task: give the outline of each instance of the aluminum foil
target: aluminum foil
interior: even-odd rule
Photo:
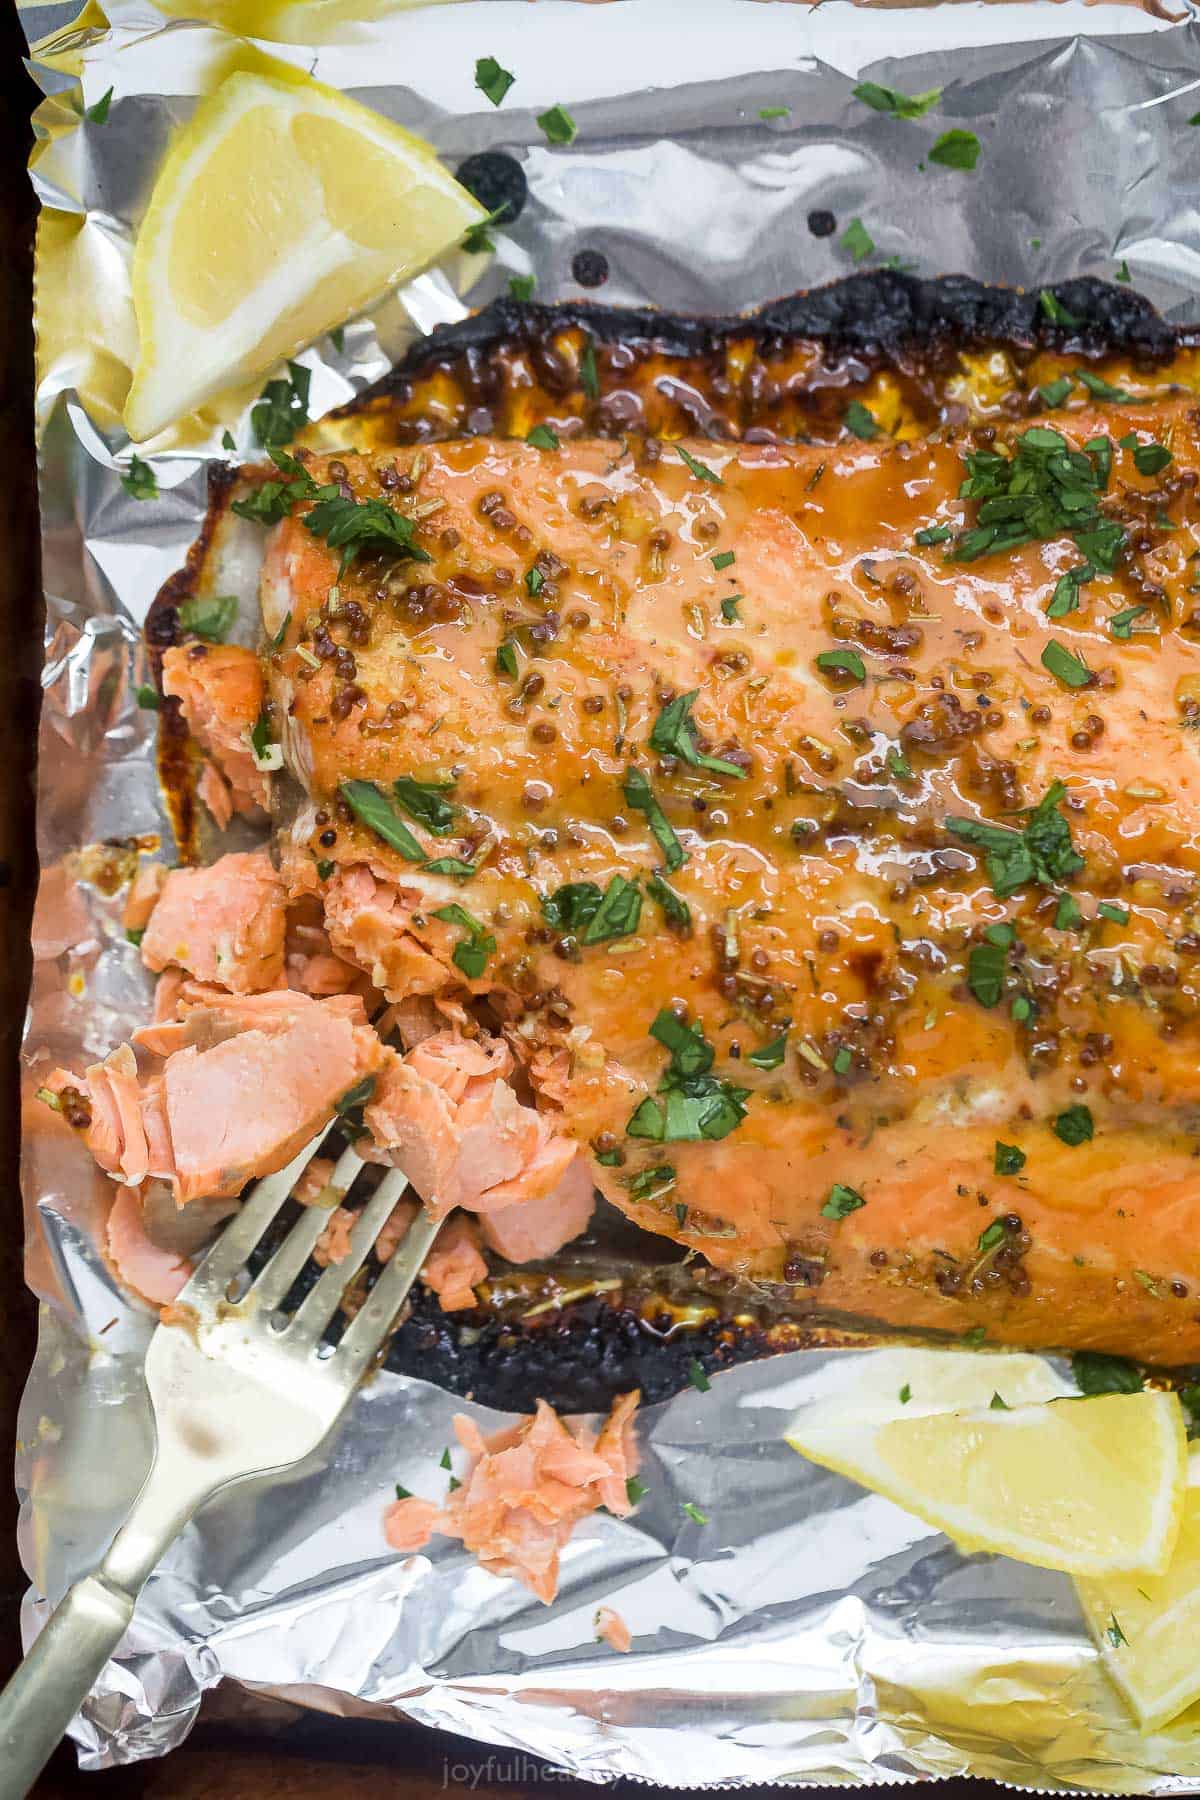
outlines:
[[[1139,1736],[1101,1674],[1066,1577],[966,1555],[889,1503],[796,1458],[780,1436],[790,1411],[833,1379],[874,1380],[869,1352],[800,1353],[736,1369],[643,1415],[646,1498],[628,1521],[596,1514],[567,1549],[559,1601],[549,1609],[480,1570],[453,1545],[402,1559],[386,1549],[380,1521],[395,1482],[437,1499],[447,1478],[437,1465],[460,1402],[421,1381],[385,1374],[363,1389],[331,1443],[285,1479],[242,1487],[206,1509],[171,1548],[145,1591],[132,1628],[73,1728],[91,1769],[163,1753],[186,1736],[205,1690],[224,1678],[339,1715],[404,1715],[601,1780],[623,1773],[671,1785],[907,1780],[968,1773],[1046,1789],[1164,1792],[1200,1789],[1200,1720]],[[941,7],[902,14],[908,59],[890,62],[896,14],[713,0],[704,5],[638,0],[613,8],[496,1],[402,11],[304,44],[302,13],[277,10],[264,46],[430,138],[453,166],[473,151],[501,147],[523,160],[531,200],[494,259],[453,258],[306,355],[315,412],[339,404],[381,373],[405,339],[502,291],[510,274],[536,271],[540,298],[572,297],[571,258],[583,246],[604,250],[612,273],[602,298],[690,311],[737,309],[847,271],[848,252],[805,228],[811,208],[863,218],[883,258],[1025,285],[1128,265],[1133,280],[1170,318],[1192,318],[1200,251],[1197,27],[1114,6]],[[157,585],[180,563],[202,515],[206,464],[226,423],[249,453],[244,395],[213,409],[208,426],[154,446],[160,499],[140,504],[123,493],[118,409],[133,350],[128,274],[132,235],[162,146],[232,47],[220,29],[122,0],[108,14],[44,7],[25,14],[45,91],[33,177],[45,207],[38,269],[47,637],[39,810],[42,871],[26,1054],[30,1090],[48,1062],[98,1058],[146,1015],[150,985],[118,925],[123,851],[87,846],[168,836],[153,774],[153,716],[138,710],[139,628]],[[152,1440],[139,1369],[153,1318],[121,1296],[93,1245],[107,1190],[71,1134],[31,1098],[24,1149],[30,1280],[46,1304],[19,1432],[28,1638],[67,1584],[98,1559],[142,1479]],[[946,86],[936,114],[900,125],[851,99],[862,73],[910,92]],[[984,146],[975,174],[917,167],[937,134],[955,124],[977,132]],[[497,55],[520,84],[495,112],[471,86],[477,55]],[[533,119],[556,100],[572,109],[581,130],[570,150],[547,147]],[[620,1610],[635,1638],[627,1658],[596,1645],[592,1617],[601,1602]],[[240,584],[252,620],[253,570],[222,571]],[[112,87],[107,123],[80,117]],[[470,1405],[486,1431],[506,1421]]]

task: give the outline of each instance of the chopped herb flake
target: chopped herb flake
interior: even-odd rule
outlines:
[[[553,144],[568,145],[573,142],[577,134],[577,126],[570,113],[560,104],[556,104],[538,116],[536,121],[548,141]]]
[[[761,121],[768,122],[778,118],[787,117],[792,109],[786,105],[773,105],[760,108],[758,114]]]
[[[111,85],[106,93],[98,100],[84,110],[84,118],[90,122],[103,125],[107,122],[114,89]]]
[[[702,1393],[710,1390],[711,1384],[708,1376],[699,1360],[693,1357],[688,1364],[688,1377],[692,1386]]]
[[[223,448],[230,453],[236,453],[237,448],[236,443],[230,431],[226,428],[222,434],[221,443]]]
[[[914,543],[923,547],[933,546],[946,542],[953,534],[953,528],[946,523],[919,529],[914,535]]]
[[[848,253],[857,264],[872,254],[876,247],[873,239],[860,218],[856,215],[851,220],[840,241],[840,247]]]
[[[184,630],[210,642],[223,643],[237,616],[239,603],[235,595],[208,597],[190,596],[180,603],[178,610],[179,623]]]
[[[863,1196],[851,1187],[841,1183],[833,1183],[825,1202],[820,1209],[821,1216],[838,1221],[865,1206],[866,1202]]]
[[[415,522],[375,497],[358,502],[323,488],[315,505],[303,518],[304,527],[313,535],[324,538],[330,548],[342,550],[339,579],[359,555],[390,555],[425,562],[432,560],[429,554],[414,542]]]
[[[1000,1394],[994,1391],[989,1404],[989,1410],[1011,1410]]]
[[[495,660],[497,672],[513,679],[518,678],[518,667],[515,642],[507,637],[500,644],[497,649]]]
[[[640,770],[630,766],[626,771],[623,782],[624,797],[628,805],[645,816],[650,830],[663,854],[667,873],[675,872],[687,859],[686,853],[655,796],[648,780]]]
[[[508,284],[510,296],[515,300],[522,302],[528,302],[532,300],[537,280],[533,274],[509,276]]]
[[[1046,610],[1046,617],[1060,618],[1078,609],[1079,603],[1079,593],[1081,586],[1092,579],[1095,572],[1090,564],[1085,563],[1071,567],[1059,577]]]
[[[1055,1117],[1052,1124],[1053,1133],[1067,1146],[1076,1147],[1094,1138],[1094,1122],[1090,1109],[1084,1104],[1073,1104]]]
[[[1087,686],[1092,678],[1091,672],[1083,661],[1065,646],[1052,638],[1043,649],[1040,660],[1043,666],[1058,680],[1069,688],[1078,689]]]
[[[670,886],[660,874],[654,872],[647,879],[647,891],[661,909],[668,925],[690,932],[692,922],[690,907]]]
[[[867,407],[857,400],[852,400],[847,406],[843,415],[843,424],[852,435],[863,441],[869,441],[881,435],[882,428]]]
[[[392,782],[393,793],[405,811],[435,835],[447,835],[453,828],[459,809],[444,797],[448,789],[453,787],[453,782],[424,782],[412,777],[400,777]]]
[[[904,1405],[908,1404],[912,1396],[912,1392],[910,1384],[906,1383],[900,1388],[898,1397],[901,1404]]]
[[[593,400],[599,397],[600,386],[594,344],[589,337],[585,342],[580,354],[579,365],[580,384],[586,394]]]
[[[551,428],[544,424],[538,424],[527,433],[525,441],[533,447],[549,450],[557,450],[560,446],[559,438]]]
[[[1077,327],[1081,322],[1049,289],[1043,288],[1040,292],[1039,299],[1042,310],[1052,323],[1068,328]]]
[[[746,770],[733,762],[699,752],[695,740],[695,726],[689,714],[700,690],[693,690],[676,698],[662,708],[650,734],[649,745],[662,754],[672,755],[691,766],[739,779],[745,779]]]
[[[865,665],[861,656],[854,650],[847,648],[840,648],[819,653],[815,659],[816,666],[821,669],[848,676],[856,683],[864,683],[866,674]]]
[[[715,485],[724,485],[722,477],[704,463],[693,457],[681,443],[676,443],[675,447],[686,466],[695,477]]]
[[[743,597],[740,593],[724,597],[721,601],[720,608],[722,617],[727,624],[741,623],[738,607]]]
[[[735,553],[731,551],[723,551],[712,555],[710,559],[714,570],[719,572],[732,565],[735,560]]]
[[[157,478],[150,464],[132,454],[128,469],[121,476],[121,484],[124,490],[132,499],[140,501],[152,500],[158,497]]]
[[[147,710],[158,711],[161,706],[161,698],[157,689],[148,684],[139,684],[134,690],[134,697],[138,707]]]
[[[495,107],[499,106],[514,83],[514,75],[502,67],[494,57],[487,56],[477,59],[475,66],[475,85]]]
[[[1105,901],[1101,901],[1098,906],[1098,916],[1117,924],[1124,926],[1128,924],[1130,916],[1128,909],[1119,905]]]
[[[972,132],[956,128],[948,131],[939,137],[928,154],[929,161],[950,168],[968,172],[975,169],[981,149],[980,139]]]
[[[940,86],[916,95],[910,96],[892,88],[868,81],[858,84],[853,91],[854,97],[878,112],[885,113],[899,119],[914,119],[924,116],[940,101],[943,91]]]
[[[457,943],[452,953],[452,961],[469,980],[477,980],[482,978],[488,958],[496,950],[496,939],[464,908],[456,903],[436,910],[432,915],[438,920],[461,927],[468,935]]]
[[[1114,386],[1092,371],[1082,368],[1074,370],[1075,379],[1088,390],[1094,398],[1118,404],[1130,403],[1132,396],[1121,387]]]
[[[1069,376],[1064,375],[1049,383],[1043,384],[1036,390],[1044,406],[1051,410],[1061,407],[1069,397],[1072,389],[1072,382]]]
[[[1000,1141],[995,1142],[993,1163],[994,1173],[1001,1176],[1010,1176],[1018,1174],[1024,1167],[1026,1162],[1026,1155],[1018,1146],[1006,1144]]]
[[[1021,831],[989,823],[950,817],[945,827],[965,842],[984,850],[987,872],[997,898],[1007,898],[1028,881],[1051,887],[1083,868],[1083,859],[1073,847],[1069,824],[1057,808],[1066,791],[1064,783],[1054,782],[1036,808],[1031,811]]]
[[[425,850],[404,823],[391,800],[376,784],[358,779],[340,783],[339,792],[359,820],[408,860],[421,863],[425,858]]]
[[[780,1067],[785,1062],[788,1043],[788,1028],[785,1028],[777,1037],[748,1056],[746,1060],[754,1067],[767,1071]]]
[[[1110,1614],[1109,1623],[1105,1631],[1105,1636],[1112,1648],[1116,1649],[1123,1645],[1127,1646],[1129,1641],[1125,1635],[1116,1617],[1115,1612]]]
[[[251,410],[250,417],[251,426],[258,443],[265,448],[280,448],[292,442],[297,432],[307,424],[311,371],[304,365],[288,360],[288,378],[269,381]]]
[[[1126,1358],[1093,1351],[1082,1351],[1074,1354],[1071,1359],[1072,1373],[1080,1392],[1089,1397],[1101,1394],[1142,1392],[1143,1379],[1136,1366]]]
[[[700,1525],[706,1525],[710,1523],[709,1516],[700,1509],[695,1503],[685,1501],[682,1505],[682,1510],[696,1523]]]
[[[649,1491],[648,1487],[636,1476],[629,1476],[626,1481],[627,1497],[631,1505],[636,1505]]]
[[[967,980],[971,991],[986,1009],[996,1006],[1002,997],[1006,964],[1006,951],[991,942],[971,946],[968,955]]]

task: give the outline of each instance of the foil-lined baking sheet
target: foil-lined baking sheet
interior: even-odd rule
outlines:
[[[386,1373],[365,1386],[333,1440],[291,1476],[240,1488],[207,1508],[169,1551],[74,1730],[87,1768],[161,1754],[186,1736],[204,1691],[224,1678],[340,1715],[405,1716],[549,1760],[589,1780],[631,1774],[669,1785],[909,1780],[971,1772],[1044,1789],[1168,1792],[1200,1789],[1200,1718],[1140,1736],[1102,1675],[1067,1578],[998,1559],[966,1556],[891,1504],[795,1457],[780,1436],[791,1411],[841,1372],[871,1382],[869,1352],[800,1352],[737,1368],[644,1413],[645,1498],[630,1520],[598,1514],[575,1534],[553,1608],[482,1572],[452,1544],[403,1559],[385,1547],[381,1519],[395,1483],[439,1499],[456,1400],[423,1381]],[[598,298],[687,312],[732,311],[850,271],[840,232],[860,216],[884,260],[1025,285],[1119,269],[1171,319],[1195,320],[1199,262],[1200,34],[1125,6],[945,6],[896,13],[707,0],[633,0],[614,7],[490,2],[410,9],[306,43],[303,8],[275,9],[264,46],[430,138],[452,166],[481,149],[516,155],[529,181],[529,203],[492,260],[455,256],[301,359],[312,368],[313,413],[340,405],[384,371],[407,339],[504,291],[509,275],[536,272],[539,299],[577,298],[570,261],[582,247],[604,252],[611,276]],[[145,675],[138,633],[156,588],[181,562],[203,514],[206,468],[226,424],[250,454],[244,395],[154,448],[160,499],[139,504],[123,491],[119,404],[133,351],[128,258],[161,148],[232,48],[219,28],[120,0],[108,20],[54,6],[25,14],[45,90],[33,176],[45,207],[39,264],[44,562],[48,617],[38,819],[43,865],[26,1054],[29,1089],[24,1157],[31,1279],[45,1306],[19,1433],[28,1637],[69,1582],[98,1559],[143,1477],[151,1440],[139,1369],[153,1319],[120,1295],[93,1245],[109,1192],[72,1135],[32,1097],[41,1067],[98,1059],[146,1016],[150,984],[119,927],[120,883],[138,846],[170,838],[154,779],[153,718],[133,698]],[[908,92],[946,87],[935,114],[901,124],[853,101],[852,84],[863,73]],[[954,126],[977,132],[983,148],[974,174],[920,166],[937,135]],[[487,53],[517,72],[519,84],[497,112],[472,87],[475,57]],[[634,1633],[628,1658],[594,1642],[597,1606],[615,1606]],[[560,101],[580,125],[570,149],[547,147],[534,115]],[[252,628],[254,570],[225,565]],[[838,233],[813,236],[812,210],[834,211]],[[107,123],[80,117],[112,87]],[[486,1431],[506,1421],[468,1403]]]

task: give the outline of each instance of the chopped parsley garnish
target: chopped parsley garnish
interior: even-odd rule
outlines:
[[[1118,404],[1129,403],[1133,398],[1125,389],[1113,385],[1091,371],[1083,368],[1079,368],[1074,371],[1075,379],[1088,390],[1094,398]]]
[[[995,1174],[1002,1176],[1016,1175],[1025,1167],[1026,1155],[1018,1146],[1006,1144],[998,1140],[995,1144],[993,1166]]]
[[[579,369],[580,385],[589,398],[596,400],[599,396],[599,379],[594,344],[589,337],[585,342],[581,351],[579,361]]]
[[[698,1506],[690,1501],[682,1503],[682,1510],[696,1523],[700,1525],[706,1525],[710,1523],[710,1517]]]
[[[479,865],[470,863],[458,857],[444,856],[425,862],[423,866],[426,872],[445,875],[461,881],[472,878],[476,874]]]
[[[981,148],[980,140],[973,132],[956,128],[941,134],[928,154],[929,161],[950,168],[968,172],[975,170]]]
[[[456,903],[436,910],[433,915],[438,920],[461,927],[468,935],[457,943],[452,953],[452,961],[469,980],[477,980],[482,977],[488,958],[496,950],[496,939],[464,908]]]
[[[715,571],[720,572],[734,563],[735,559],[735,551],[724,551],[711,555],[710,560]]]
[[[409,1490],[399,1483],[395,1483],[395,1495],[397,1500],[402,1500],[412,1497]]]
[[[780,104],[759,108],[758,115],[761,121],[767,122],[790,115],[790,106]]]
[[[670,1062],[657,1088],[662,1100],[647,1095],[631,1116],[626,1127],[627,1135],[657,1142],[719,1140],[733,1131],[747,1114],[743,1103],[749,1093],[711,1074],[715,1051],[699,1029],[688,1025],[666,1008],[658,1013],[649,1032],[670,1051]]]
[[[237,616],[239,603],[235,595],[205,597],[191,596],[180,603],[178,610],[179,623],[184,630],[210,642],[220,643],[224,641]]]
[[[1129,1641],[1125,1635],[1116,1617],[1115,1612],[1111,1612],[1109,1623],[1105,1631],[1105,1635],[1112,1648],[1116,1649],[1123,1645],[1127,1646]]]
[[[1080,587],[1093,578],[1095,571],[1088,562],[1070,567],[1058,580],[1045,613],[1048,618],[1057,618],[1065,616],[1078,609]]]
[[[1006,922],[1000,922],[985,927],[983,935],[988,943],[1006,950],[1010,948],[1014,942],[1016,937],[1015,927],[1011,924]]]
[[[976,1325],[962,1333],[961,1342],[965,1345],[972,1348],[981,1346],[986,1341],[986,1327],[982,1325]]]
[[[459,810],[445,798],[446,790],[453,787],[453,782],[425,782],[406,776],[393,780],[392,789],[398,802],[409,814],[435,835],[447,835],[453,828]]]
[[[707,755],[697,748],[694,734],[695,728],[690,713],[700,690],[693,690],[676,698],[662,708],[650,734],[649,746],[662,754],[672,755],[691,766],[740,779],[745,779],[746,770],[724,759]]]
[[[1135,1393],[1143,1391],[1143,1379],[1137,1367],[1126,1358],[1093,1351],[1079,1351],[1071,1357],[1072,1374],[1081,1392],[1088,1397],[1110,1393]]]
[[[1064,893],[1059,896],[1053,922],[1055,929],[1064,930],[1075,928],[1083,921],[1083,915],[1072,894]]]
[[[786,1058],[788,1043],[788,1026],[777,1037],[748,1056],[746,1060],[753,1066],[764,1071],[774,1070],[782,1065]]]
[[[545,584],[545,577],[541,569],[534,565],[526,571],[524,579],[527,592],[531,598],[538,596]]]
[[[1051,887],[1083,868],[1083,859],[1073,847],[1069,823],[1057,809],[1066,791],[1064,783],[1054,782],[1020,830],[959,818],[947,819],[946,828],[963,841],[984,850],[986,870],[997,898],[1007,898],[1029,881]]]
[[[1016,438],[1010,454],[994,449],[972,450],[964,457],[967,475],[959,490],[960,497],[980,501],[976,525],[959,533],[950,552],[951,561],[973,561],[985,555],[1069,532],[1089,561],[1111,571],[1125,535],[1117,522],[1104,519],[1099,510],[1099,499],[1106,489],[1111,468],[1111,444],[1106,437],[1091,438],[1083,450],[1073,450],[1059,432],[1047,426],[1033,426]]]
[[[859,653],[849,648],[838,648],[820,653],[815,658],[816,667],[826,671],[830,671],[850,677],[857,684],[865,681],[866,671],[864,661]]]
[[[853,1212],[865,1206],[866,1202],[863,1196],[851,1187],[841,1183],[833,1183],[826,1200],[820,1210],[821,1216],[834,1220],[841,1220]]]
[[[237,448],[236,443],[230,431],[226,428],[222,433],[221,442],[222,446],[227,452],[236,453]]]
[[[462,250],[472,254],[494,253],[496,246],[489,227],[507,222],[513,212],[510,203],[506,198],[498,207],[487,213],[468,228],[461,241]]]
[[[666,873],[674,872],[687,860],[686,853],[657,799],[645,775],[635,767],[628,767],[623,782],[624,799],[628,805],[645,816],[650,830],[663,854]]]
[[[375,497],[358,502],[323,488],[315,504],[301,521],[309,532],[324,539],[330,548],[343,551],[338,574],[339,581],[352,562],[360,555],[387,554],[423,562],[431,562],[431,555],[414,542],[415,522]]]
[[[946,523],[919,529],[914,535],[914,543],[925,548],[946,542],[953,534],[953,528]]]
[[[633,1198],[643,1199],[656,1196],[674,1186],[677,1178],[676,1171],[672,1165],[661,1164],[648,1166],[623,1182]]]
[[[120,476],[122,488],[132,499],[140,501],[151,500],[158,497],[157,478],[151,465],[132,454],[128,469]]]
[[[334,872],[336,865],[333,861],[325,860],[319,860],[316,865],[316,871],[319,879],[323,880],[327,880]]]
[[[282,753],[280,748],[271,737],[269,721],[264,710],[259,715],[249,733],[250,744],[257,768],[269,770],[282,766]]]
[[[537,116],[536,122],[550,144],[568,145],[573,142],[577,134],[577,126],[570,113],[559,103]]]
[[[362,1110],[374,1095],[376,1084],[376,1075],[368,1074],[344,1093],[336,1104],[335,1110],[347,1135],[356,1137],[367,1132]]]
[[[285,613],[278,630],[269,640],[269,647],[274,652],[278,651],[282,646],[292,619],[292,613],[289,608]]]
[[[502,67],[494,57],[487,56],[477,59],[475,66],[475,85],[495,107],[499,106],[514,83],[514,75]]]
[[[1052,1131],[1063,1143],[1071,1147],[1076,1147],[1092,1140],[1094,1136],[1094,1123],[1092,1113],[1086,1105],[1075,1103],[1056,1116],[1052,1123]]]
[[[89,107],[84,109],[84,118],[90,122],[103,125],[107,122],[114,89],[111,85],[106,93]]]
[[[1092,673],[1084,662],[1064,645],[1052,639],[1044,647],[1040,660],[1043,666],[1058,680],[1071,689],[1079,689],[1088,685],[1092,678]]]
[[[994,1249],[1006,1242],[1008,1234],[1003,1221],[998,1219],[993,1221],[980,1233],[977,1243],[977,1254],[982,1255],[988,1254]]]
[[[134,690],[134,697],[139,709],[158,711],[161,706],[161,698],[157,689],[148,684],[139,684]]]
[[[287,364],[288,378],[269,381],[250,413],[251,426],[258,443],[265,448],[280,448],[292,442],[298,430],[302,429],[309,421],[308,407],[311,378],[311,371],[302,364],[289,360]]]
[[[913,779],[913,770],[902,750],[893,745],[888,747],[885,759],[887,770],[898,779],[903,780]]]
[[[603,892],[594,882],[567,883],[542,900],[542,910],[549,923],[556,928],[579,936],[581,944],[589,945],[610,941],[630,935],[637,930],[643,904],[641,892],[636,883],[619,874],[613,876]]]
[[[708,1376],[699,1360],[693,1357],[688,1365],[688,1378],[692,1386],[702,1393],[710,1390],[711,1384]]]
[[[911,1384],[905,1383],[899,1391],[898,1397],[900,1404],[905,1405],[910,1402],[912,1395]]]
[[[881,435],[882,428],[867,407],[858,400],[852,400],[847,406],[843,415],[843,426],[855,437],[864,441],[869,441]]]
[[[438,1466],[444,1470],[449,1471],[452,1467],[449,1448],[447,1445],[444,1449]]]
[[[740,593],[724,597],[719,604],[722,617],[727,624],[741,623],[738,607],[743,597]]]
[[[1012,1410],[998,1392],[994,1391],[988,1406],[990,1410]]]
[[[686,931],[691,929],[692,919],[690,908],[685,900],[675,892],[660,874],[654,872],[647,879],[647,891],[661,909],[668,925]]]
[[[509,293],[512,299],[522,302],[528,302],[532,299],[536,285],[536,279],[533,274],[510,276],[508,281]]]
[[[833,1059],[833,1067],[835,1074],[842,1076],[848,1073],[852,1067],[853,1057],[851,1050],[844,1046],[837,1050]]]
[[[1029,1020],[1033,1012],[1032,1002],[1024,995],[1018,995],[1013,999],[1010,1010],[1011,1016],[1016,1023],[1024,1023]]]
[[[1099,903],[1097,911],[1099,916],[1109,921],[1123,926],[1128,925],[1130,916],[1128,909],[1119,905],[1105,901]]]
[[[1173,453],[1169,448],[1156,442],[1141,444],[1134,433],[1128,433],[1119,440],[1122,447],[1131,451],[1136,469],[1139,473],[1148,477],[1158,474],[1173,461]]]
[[[968,955],[967,980],[971,991],[983,1007],[990,1008],[998,1004],[1002,996],[1006,962],[1006,950],[990,942],[971,946]]]
[[[395,805],[376,783],[359,780],[343,781],[339,787],[340,794],[357,818],[406,859],[415,862],[424,862],[426,852],[400,817]]]
[[[336,354],[343,354],[345,347],[345,330],[344,326],[338,326],[328,333],[330,342]]]
[[[627,1497],[631,1505],[636,1505],[649,1491],[648,1487],[636,1476],[629,1476],[626,1481],[626,1487]]]
[[[1131,284],[1132,278],[1127,261],[1123,259],[1116,270],[1114,278],[1117,282],[1124,284]]]
[[[875,252],[875,243],[859,216],[854,216],[840,240],[840,247],[848,253],[857,264]]]
[[[1048,289],[1042,288],[1039,295],[1040,305],[1047,318],[1054,324],[1069,328],[1077,327],[1081,321]]]
[[[939,87],[911,96],[889,87],[868,81],[858,84],[853,90],[854,97],[878,112],[885,113],[899,119],[914,119],[924,116],[941,100],[943,89]]]
[[[681,443],[676,443],[675,447],[683,461],[694,477],[716,485],[724,485],[722,477],[702,462],[692,456]]]
[[[1069,397],[1072,389],[1072,382],[1069,376],[1063,375],[1048,383],[1040,385],[1037,391],[1044,406],[1051,410],[1061,407]]]
[[[533,447],[549,450],[557,450],[560,446],[559,438],[551,428],[544,424],[538,424],[527,433],[525,441]]]
[[[497,648],[495,660],[497,672],[514,679],[518,677],[518,668],[515,641],[506,637]]]
[[[145,927],[140,928],[125,928],[125,937],[128,942],[135,947],[140,946],[145,934]]]

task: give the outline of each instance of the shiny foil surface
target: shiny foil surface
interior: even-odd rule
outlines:
[[[870,1350],[802,1351],[737,1368],[642,1415],[645,1497],[629,1520],[595,1514],[569,1544],[554,1607],[484,1573],[452,1543],[400,1558],[385,1546],[381,1521],[395,1484],[438,1500],[453,1412],[468,1410],[490,1431],[506,1418],[390,1372],[368,1383],[325,1448],[282,1480],[247,1484],[208,1506],[169,1551],[145,1590],[132,1628],[73,1727],[86,1768],[163,1754],[186,1735],[205,1691],[224,1678],[338,1715],[408,1717],[549,1760],[589,1781],[627,1774],[667,1785],[908,1781],[970,1772],[1038,1789],[1168,1792],[1200,1789],[1200,1721],[1139,1735],[1102,1673],[1067,1577],[970,1555],[886,1501],[799,1459],[781,1438],[790,1413],[834,1378],[873,1381]],[[840,231],[861,215],[884,260],[1030,287],[1080,273],[1112,277],[1120,263],[1168,319],[1193,321],[1200,260],[1200,133],[1184,123],[1200,105],[1200,37],[1191,18],[1172,23],[1127,6],[947,6],[881,12],[723,0],[657,0],[594,8],[569,0],[488,0],[403,10],[310,45],[277,8],[268,50],[430,138],[452,168],[478,150],[505,149],[523,163],[530,201],[491,259],[457,254],[300,359],[312,369],[313,416],[342,404],[385,371],[407,340],[504,292],[510,275],[536,272],[539,299],[580,298],[570,264],[580,248],[603,251],[611,278],[596,298],[684,312],[732,311],[851,271]],[[230,48],[219,28],[123,0],[102,17],[53,6],[24,14],[44,90],[33,175],[44,209],[38,273],[44,558],[48,610],[39,804],[42,874],[28,1030],[24,1176],[31,1282],[43,1300],[41,1336],[19,1426],[27,1639],[69,1582],[95,1564],[142,1481],[152,1442],[139,1369],[154,1317],[120,1294],[93,1245],[109,1190],[75,1137],[33,1095],[43,1069],[99,1059],[148,1015],[152,984],[120,928],[121,888],[137,850],[171,842],[154,775],[154,718],[134,698],[146,675],[138,633],[155,590],[182,561],[203,514],[207,468],[229,423],[243,457],[253,455],[244,394],[213,410],[213,427],[151,444],[160,498],[138,503],[121,489],[120,403],[135,348],[128,282],[133,236],[162,149]],[[901,124],[852,100],[863,74],[909,93],[946,86],[936,113]],[[917,168],[939,133],[956,126],[978,133],[983,149],[975,173]],[[520,84],[498,112],[473,88],[474,60],[488,53],[516,72]],[[238,636],[254,639],[254,556],[227,559],[219,582],[244,600]],[[601,1603],[618,1609],[634,1634],[628,1657],[596,1644],[593,1619]],[[534,116],[557,101],[572,110],[580,133],[569,149],[547,146]],[[832,210],[839,232],[813,236],[808,213]],[[80,116],[113,88],[106,123]]]

